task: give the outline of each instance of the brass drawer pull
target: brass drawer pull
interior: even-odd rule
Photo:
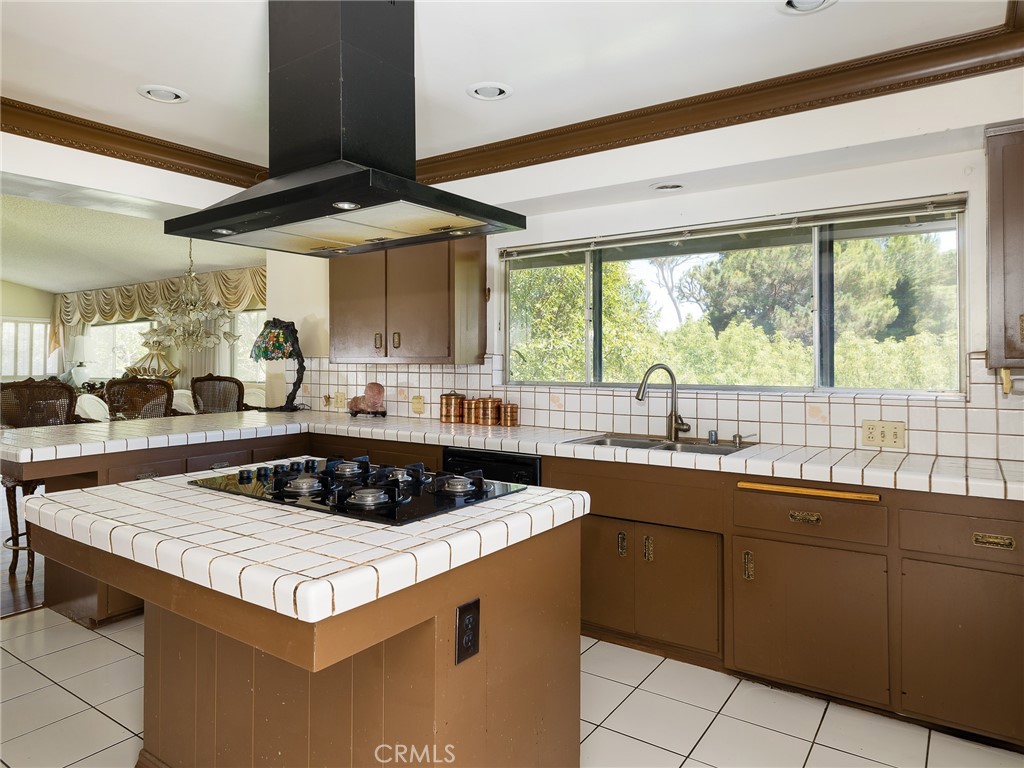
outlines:
[[[218,462],[212,464],[209,468],[214,470],[226,468],[226,467],[230,466],[230,462],[226,461]]]
[[[392,345],[394,349],[400,348],[401,344],[401,336],[400,332],[394,332],[392,335]]]
[[[754,570],[753,553],[749,549],[742,552],[743,568],[742,575],[744,580],[754,580]]]
[[[159,472],[154,471],[150,472],[147,472],[136,475],[136,480],[143,480],[156,478],[160,476]]]
[[[383,333],[374,333],[374,349],[379,350],[383,348]]]
[[[627,533],[619,531],[617,539],[617,543],[618,555],[624,558],[627,554]]]
[[[644,538],[643,553],[643,559],[649,562],[653,562],[654,558],[654,541],[653,537],[645,536]]]
[[[740,489],[825,498],[857,501],[880,502],[880,495],[871,493],[853,492],[801,487],[744,481],[738,481],[736,487]]]
[[[972,537],[972,541],[975,546],[1011,550],[1015,550],[1015,539],[1011,536],[975,532]]]
[[[821,513],[792,510],[789,513],[789,518],[791,522],[815,525],[820,525],[822,521]]]

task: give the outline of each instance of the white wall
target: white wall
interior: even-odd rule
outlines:
[[[54,303],[54,294],[7,281],[0,281],[0,315],[6,318],[43,319],[50,320]]]

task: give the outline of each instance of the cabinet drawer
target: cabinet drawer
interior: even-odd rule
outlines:
[[[247,464],[251,461],[251,450],[240,450],[228,452],[189,457],[187,461],[187,471],[191,472],[196,471]]]
[[[734,493],[733,522],[738,526],[866,544],[886,546],[888,538],[888,522],[887,507],[874,504],[804,496],[790,495],[785,492],[758,492],[739,490]],[[793,488],[798,491],[810,490],[802,488]]]
[[[154,477],[167,476],[186,472],[186,463],[184,459],[167,460],[113,467],[108,470],[108,483],[113,484]]]
[[[901,509],[899,513],[899,539],[901,549],[1019,565],[1024,565],[1024,523],[1004,520],[981,518],[926,511]]]

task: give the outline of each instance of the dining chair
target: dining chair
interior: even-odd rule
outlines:
[[[39,381],[29,378],[22,381],[0,384],[0,422],[4,428],[21,428],[63,425],[78,421],[75,412],[77,396],[73,387],[56,380]],[[4,486],[12,536],[3,540],[3,547],[12,550],[12,559],[9,569],[11,576],[16,572],[21,551],[27,551],[27,564],[26,583],[31,584],[34,576],[34,552],[31,548],[31,538],[27,526],[22,530],[18,514],[17,491],[21,489],[23,498],[35,492],[46,481],[42,479],[24,480],[0,473],[0,482]],[[22,537],[26,540],[24,546],[17,543]]]
[[[171,416],[174,394],[172,385],[163,379],[140,377],[126,377],[119,379],[110,379],[105,386],[105,400],[109,408],[111,420],[150,418]]]
[[[191,390],[197,414],[241,411],[247,408],[244,403],[244,384],[239,380],[232,377],[209,374],[204,376],[192,378],[191,383]]]

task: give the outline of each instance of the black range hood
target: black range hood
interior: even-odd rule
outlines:
[[[522,215],[415,182],[414,0],[269,0],[270,81],[270,178],[212,207],[164,222],[167,234],[324,257],[521,229],[527,224]]]

